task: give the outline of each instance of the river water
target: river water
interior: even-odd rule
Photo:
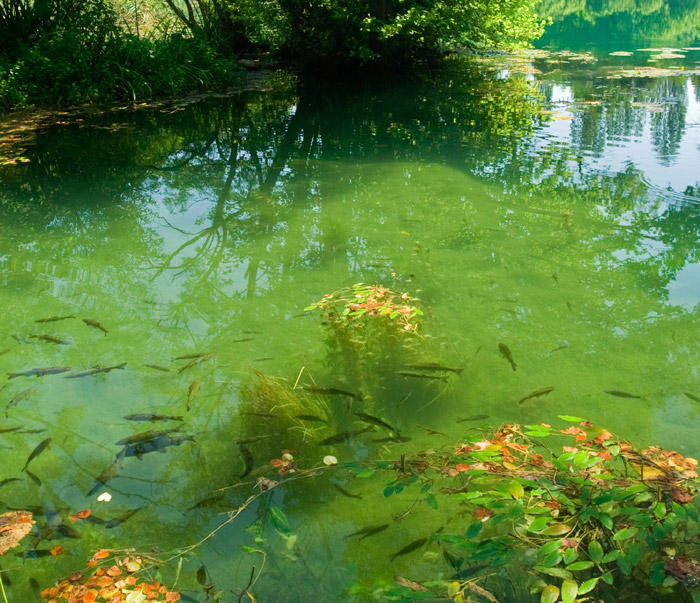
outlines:
[[[257,476],[280,479],[268,463],[290,449],[301,469],[319,465],[326,454],[354,463],[451,445],[480,424],[556,422],[560,414],[582,415],[640,445],[657,444],[697,458],[700,404],[687,394],[700,397],[700,50],[679,19],[643,41],[630,36],[634,27],[612,9],[596,17],[601,37],[592,39],[582,12],[560,16],[536,49],[512,57],[452,58],[444,70],[427,77],[304,83],[291,76],[272,73],[264,91],[81,116],[22,136],[12,153],[23,160],[0,168],[0,372],[1,481],[0,508],[33,508],[46,538],[32,544],[40,552],[62,543],[62,556],[9,556],[1,562],[11,601],[39,600],[35,592],[80,567],[97,548],[133,548],[168,556],[200,541],[259,490]],[[250,589],[260,601],[380,600],[378,594],[397,574],[420,580],[446,578],[454,572],[435,545],[391,559],[403,546],[446,526],[457,531],[463,518],[382,493],[387,476],[358,477],[334,468],[259,497],[214,536],[184,555],[177,587],[192,600],[238,601],[253,572],[258,578]],[[420,338],[413,338],[401,362],[439,363],[463,372],[427,373],[441,379],[396,374],[396,358],[368,339],[366,360],[356,365],[339,355],[316,313],[303,310],[324,295],[360,281],[410,293],[424,312]],[[94,479],[114,463],[122,439],[144,431],[176,428],[166,448],[123,459],[116,476],[102,485]],[[383,441],[389,432],[380,425],[335,444],[319,444],[336,433],[365,427],[357,411],[381,417],[408,441]],[[184,417],[160,423],[134,422],[122,418],[138,412]],[[41,367],[70,367],[70,371],[36,377],[8,376]],[[357,529],[388,524],[389,528],[362,540],[346,537]],[[301,390],[313,385],[345,390],[365,399]],[[65,517],[84,508],[103,521],[73,523]],[[177,560],[161,568],[163,580],[173,582]],[[24,467],[31,452],[50,438],[49,446]],[[195,580],[204,565],[209,596]],[[527,600],[527,591],[515,591],[501,600]],[[552,392],[518,403],[523,397],[546,387]],[[175,357],[207,353],[201,363]],[[331,423],[297,418],[293,413],[322,417]]]

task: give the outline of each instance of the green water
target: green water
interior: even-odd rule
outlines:
[[[165,557],[204,538],[253,494],[256,471],[290,447],[301,469],[317,465],[330,453],[342,461],[397,458],[404,452],[448,448],[469,429],[481,424],[556,422],[559,414],[580,414],[642,445],[657,444],[697,458],[700,405],[684,394],[700,395],[700,150],[700,80],[692,72],[700,57],[698,50],[663,65],[685,65],[687,73],[665,77],[605,77],[616,68],[646,65],[648,54],[612,58],[604,51],[592,62],[555,54],[502,64],[456,60],[429,80],[303,84],[290,77],[274,75],[267,91],[84,117],[21,135],[17,153],[30,161],[0,168],[0,306],[4,311],[0,340],[2,374],[56,366],[72,367],[66,374],[1,379],[0,407],[30,388],[31,392],[0,416],[0,426],[25,428],[0,434],[1,479],[20,477],[0,487],[3,507],[38,507],[38,528],[63,522],[80,532],[81,540],[54,533],[34,546],[42,551],[62,543],[62,556],[24,559],[11,553],[1,562],[11,602],[38,600],[34,591],[77,569],[100,547],[157,550]],[[471,520],[456,508],[433,510],[408,498],[382,496],[386,475],[363,479],[332,469],[271,491],[184,558],[177,587],[194,600],[206,600],[194,574],[202,564],[225,601],[237,601],[262,557],[242,551],[241,544],[266,551],[265,567],[251,590],[260,601],[364,601],[398,574],[420,581],[453,575],[437,543],[389,561],[403,546],[440,528],[460,533]],[[366,364],[356,367],[333,354],[318,316],[303,309],[324,294],[357,282],[378,283],[416,295],[425,314],[422,332],[402,358],[382,356],[370,341]],[[313,413],[331,411],[332,424],[281,421],[262,396],[254,408],[243,394],[262,378],[337,387],[368,396],[364,406],[341,396],[304,396]],[[194,440],[126,460],[116,478],[87,495],[121,448],[114,442],[148,429],[165,429],[177,423],[133,423],[122,416],[142,412],[185,416],[181,432]],[[352,412],[378,414],[412,440],[381,446],[381,427],[337,445],[318,445],[325,437],[362,426]],[[397,376],[397,360],[432,361],[465,370],[444,382]],[[65,515],[87,508],[104,521],[141,508],[119,526],[65,520]],[[268,518],[271,504],[287,515],[292,535],[280,535]],[[48,437],[51,446],[28,465],[42,486],[21,472],[31,451]],[[357,529],[387,523],[391,527],[362,541],[345,537]],[[216,357],[186,369],[177,356],[216,351]],[[70,380],[65,375],[124,363],[126,367]],[[246,440],[256,469],[247,478],[240,440]],[[500,600],[527,601],[527,591],[513,586]],[[553,386],[551,394],[517,404],[527,393]],[[176,560],[161,570],[167,584],[175,577]],[[516,371],[499,350],[499,343],[511,349]],[[44,334],[65,340],[63,345],[31,337]],[[71,315],[75,317],[41,324],[36,319]],[[114,496],[109,504],[95,500],[104,490]],[[231,485],[211,504],[196,504]],[[640,398],[620,398],[604,391],[624,391]],[[198,378],[199,389],[188,402],[188,390]],[[345,497],[334,483],[363,498]],[[81,320],[99,321],[107,334]]]

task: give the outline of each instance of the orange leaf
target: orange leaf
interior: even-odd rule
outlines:
[[[91,515],[91,510],[87,509],[86,509],[79,512],[74,515],[69,516],[68,519],[75,522],[88,517]]]
[[[105,558],[109,556],[109,551],[105,549],[102,549],[98,551],[93,555],[93,559],[101,559]]]
[[[118,566],[114,565],[107,570],[107,575],[112,577],[121,575],[122,571]]]
[[[168,592],[164,600],[168,603],[173,603],[179,600],[181,598],[180,597],[179,593],[175,592]]]
[[[468,464],[464,463],[458,463],[455,465],[455,469],[459,472],[463,472],[468,470],[472,467]]]
[[[96,599],[96,594],[93,590],[89,591],[83,595],[83,603],[93,603]]]
[[[95,580],[95,585],[100,587],[104,587],[112,585],[114,581],[111,577],[107,576],[101,576]]]
[[[50,551],[51,555],[55,557],[61,555],[63,552],[63,546],[59,545],[55,545]]]
[[[92,559],[88,561],[87,564],[88,567],[93,567],[97,565],[97,560],[93,559]]]

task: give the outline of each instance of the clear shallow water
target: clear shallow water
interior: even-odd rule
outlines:
[[[117,527],[80,523],[81,540],[60,540],[67,550],[60,558],[3,559],[3,568],[25,566],[9,574],[13,600],[31,600],[31,577],[43,586],[81,566],[89,553],[103,546],[171,551],[199,542],[250,495],[253,486],[232,487],[221,500],[195,506],[219,488],[238,485],[246,464],[238,442],[245,439],[257,469],[289,447],[304,468],[332,453],[342,461],[399,457],[401,452],[448,447],[475,423],[552,422],[558,414],[582,414],[641,445],[656,444],[696,457],[699,406],[683,393],[700,395],[699,306],[700,79],[690,71],[700,52],[687,51],[687,73],[669,77],[606,77],[620,68],[646,64],[646,59],[599,54],[596,62],[543,54],[509,63],[471,65],[458,60],[431,81],[306,85],[280,78],[270,91],[91,118],[43,129],[24,141],[26,163],[0,168],[0,303],[4,309],[0,369],[4,374],[50,366],[70,366],[75,371],[126,364],[124,369],[77,379],[56,375],[5,380],[0,391],[3,406],[29,387],[32,392],[2,416],[0,424],[45,432],[1,432],[2,478],[22,477],[0,488],[0,500],[9,507],[43,506],[49,517],[88,508],[107,521],[139,507],[139,512]],[[467,520],[457,510],[424,506],[395,522],[411,505],[404,499],[383,499],[384,478],[355,479],[342,472],[291,483],[248,509],[186,558],[178,587],[198,601],[204,597],[193,576],[202,563],[226,601],[235,601],[261,558],[241,551],[240,545],[263,547],[269,556],[254,591],[260,601],[284,593],[284,601],[363,599],[398,573],[418,580],[453,574],[437,546],[389,561],[401,547],[440,528],[459,531]],[[362,280],[412,292],[426,311],[423,339],[410,350],[410,359],[436,361],[465,370],[445,383],[397,377],[393,358],[374,357],[362,367],[333,357],[318,318],[302,310],[325,293]],[[308,398],[314,413],[328,406],[336,424],[301,432],[301,423],[245,413],[271,409],[245,405],[256,371],[294,384],[303,368],[300,383],[330,385],[372,396],[363,409],[388,421],[412,441],[382,449],[380,428],[333,447],[317,444],[338,431],[361,428],[343,398]],[[141,411],[186,416],[182,432],[195,440],[125,461],[119,474],[103,488],[115,497],[105,504],[86,494],[120,448],[114,442],[159,424],[130,423],[121,417]],[[271,503],[287,513],[296,540],[281,536],[268,521]],[[30,463],[42,487],[21,473],[30,451],[48,436],[52,446]],[[195,352],[217,352],[216,358],[184,370],[173,358]],[[387,523],[391,527],[361,542],[344,538],[358,528]],[[552,386],[552,394],[518,404],[523,395]],[[499,342],[511,348],[517,370],[499,353]],[[63,346],[30,337],[44,333],[68,341]],[[73,314],[76,318],[37,324],[36,319]],[[640,399],[612,397],[605,390],[627,391]],[[100,322],[108,334],[82,323],[83,317]],[[333,486],[333,481],[363,499],[345,497]],[[188,390],[197,378],[201,384],[188,403]],[[477,413],[487,419],[457,423]],[[525,601],[523,591],[503,596]]]

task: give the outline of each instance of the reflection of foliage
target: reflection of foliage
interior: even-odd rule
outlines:
[[[561,592],[562,601],[570,601],[599,587],[599,581],[612,586],[641,571],[650,587],[671,586],[677,583],[666,575],[667,550],[690,552],[693,547],[684,544],[689,522],[699,520],[691,502],[700,490],[700,482],[696,473],[697,461],[653,446],[641,451],[603,429],[581,419],[580,425],[558,430],[546,425],[506,425],[489,437],[469,436],[447,456],[418,454],[415,458],[403,458],[392,466],[398,475],[384,489],[384,497],[407,491],[415,498],[414,484],[430,507],[457,502],[474,519],[464,534],[434,533],[431,539],[442,544],[456,568],[466,563],[499,567],[514,559],[516,554],[524,554],[535,577],[533,592],[542,592],[542,600],[555,601]],[[575,439],[559,453],[539,441],[543,438],[563,437]],[[471,581],[449,587],[454,600],[465,600]],[[412,600],[414,589],[403,586],[386,593],[402,600]],[[580,420],[566,415],[565,420]]]

